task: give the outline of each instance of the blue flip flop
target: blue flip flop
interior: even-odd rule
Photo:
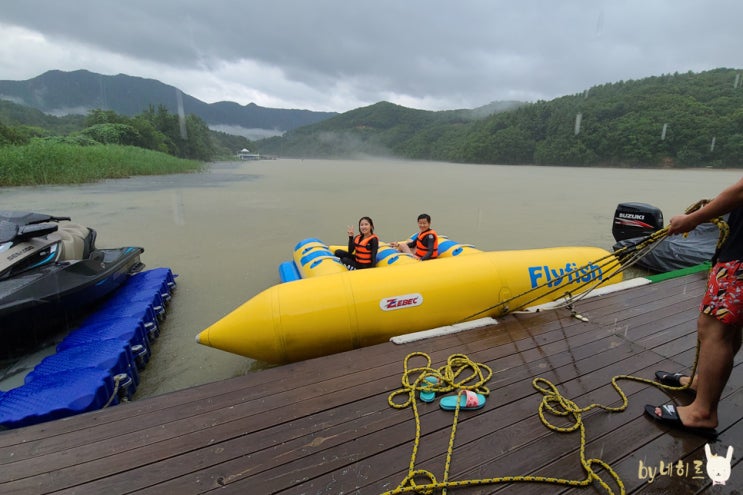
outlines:
[[[482,408],[485,405],[486,397],[480,394],[467,390],[466,389],[463,393],[456,395],[445,396],[440,399],[439,404],[442,410],[455,410],[459,401],[459,410],[474,410]]]
[[[427,403],[432,403],[435,399],[436,393],[433,389],[439,382],[437,377],[433,376],[427,376],[424,380],[423,385],[425,389],[420,391],[419,396],[420,400]]]

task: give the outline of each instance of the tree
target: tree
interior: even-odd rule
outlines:
[[[80,134],[103,144],[137,145],[141,141],[141,137],[135,128],[127,124],[106,123],[102,124],[96,124],[83,130]]]

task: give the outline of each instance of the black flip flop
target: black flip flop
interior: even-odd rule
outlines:
[[[646,405],[645,408],[645,413],[655,420],[663,425],[683,431],[711,438],[716,438],[718,434],[716,430],[712,428],[705,428],[689,427],[683,424],[677,412],[675,405],[671,404],[665,404],[660,406]],[[656,407],[661,408],[661,414],[659,417],[655,411]]]
[[[679,372],[675,373],[672,373],[664,371],[655,371],[655,377],[658,382],[664,385],[674,387],[681,387],[682,385],[680,381],[681,377],[687,377],[689,376]],[[691,393],[696,393],[693,389],[688,388],[683,391],[687,391]]]

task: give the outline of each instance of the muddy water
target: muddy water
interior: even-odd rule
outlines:
[[[213,164],[206,173],[132,178],[78,186],[0,188],[0,210],[31,210],[67,216],[98,231],[98,247],[137,245],[146,248],[142,258],[148,268],[167,266],[179,275],[177,293],[136,397],[142,398],[250,372],[256,365],[252,360],[198,345],[194,335],[257,293],[278,282],[278,263],[290,258],[294,244],[307,236],[318,237],[332,244],[345,244],[346,227],[365,215],[373,217],[377,232],[384,241],[404,238],[416,230],[416,216],[423,211],[429,213],[438,232],[485,250],[537,248],[564,245],[587,245],[611,248],[611,220],[617,203],[630,201],[647,202],[661,208],[667,219],[698,199],[711,197],[741,176],[739,171],[694,170],[690,171],[593,169],[556,167],[462,165],[429,162],[280,160]]]

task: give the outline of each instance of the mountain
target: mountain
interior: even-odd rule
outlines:
[[[82,70],[67,72],[52,69],[37,77],[23,81],[0,80],[0,99],[35,108],[47,114],[55,115],[84,114],[93,109],[111,110],[122,115],[132,116],[143,112],[150,106],[164,105],[171,113],[179,113],[179,105],[184,113],[197,115],[213,129],[254,139],[275,135],[303,126],[316,123],[338,114],[333,112],[319,112],[295,109],[278,109],[261,107],[252,103],[245,105],[225,101],[209,104],[183,93],[177,88],[155,80],[121,74],[109,76]]]
[[[261,141],[259,146],[262,153],[290,156],[299,156],[325,158],[336,157],[391,156],[420,159],[430,159],[435,156],[431,154],[444,134],[454,133],[457,140],[460,130],[467,128],[474,122],[519,108],[526,104],[522,102],[494,102],[478,108],[435,111],[414,109],[383,101],[369,106],[355,109],[314,124],[295,129],[280,137],[272,137]]]
[[[374,156],[386,156],[410,159],[485,164],[527,164],[576,166],[741,168],[743,153],[743,71],[739,69],[719,68],[699,73],[677,73],[599,85],[576,94],[526,104],[514,102],[494,103],[472,110],[451,110],[435,112],[412,109],[385,102],[353,110],[316,123],[289,131],[282,136],[262,140],[258,146],[261,153],[306,158],[336,158]]]

